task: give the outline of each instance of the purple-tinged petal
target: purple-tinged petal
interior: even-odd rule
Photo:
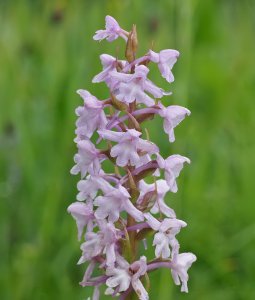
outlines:
[[[146,218],[147,222],[152,229],[157,231],[158,229],[159,231],[160,226],[160,222],[149,213],[144,213],[144,217]]]
[[[78,238],[80,241],[84,227],[86,226],[89,221],[90,220],[94,218],[92,209],[87,205],[83,203],[77,202],[75,202],[70,205],[67,210],[73,217],[76,221],[78,230]]]
[[[85,90],[78,90],[77,93],[83,98],[84,102],[84,106],[76,108],[76,112],[78,119],[76,122],[77,129],[76,130],[77,137],[74,141],[79,141],[85,139],[91,138],[91,137],[96,129],[101,129],[106,127],[107,123],[107,119],[103,110],[104,102],[100,101],[95,97]]]
[[[94,145],[88,140],[82,140],[77,143],[78,148],[78,152],[79,153],[74,156],[74,160],[76,164],[71,170],[71,174],[75,174],[81,173],[81,177],[84,178],[88,172],[91,174],[98,174],[101,168],[100,161],[100,151],[96,149]]]
[[[131,202],[130,200],[127,200],[123,202],[123,205],[125,209],[128,213],[129,214],[138,222],[140,222],[144,220],[144,218],[143,213],[136,208]]]
[[[177,186],[176,182],[176,178],[179,176],[180,172],[182,169],[185,162],[190,163],[190,160],[186,157],[179,155],[174,155],[170,156],[165,160],[159,155],[158,154],[157,161],[158,163],[160,168],[165,170],[165,178],[169,187],[172,192],[176,193],[178,189]]]
[[[155,51],[150,50],[149,53],[149,59],[154,62],[158,64],[158,67],[161,73],[162,77],[166,79],[168,82],[172,82],[174,81],[174,77],[171,71],[179,56],[179,52],[175,50],[169,49],[165,49],[167,50],[163,50],[158,53],[153,52]]]
[[[123,135],[123,133],[121,132],[117,132],[105,129],[103,130],[98,130],[98,133],[102,138],[113,141],[118,142]]]
[[[196,259],[197,259],[195,255],[191,253],[181,253],[183,254],[178,254],[173,257],[171,270],[174,281],[176,285],[180,285],[180,280],[182,284],[181,289],[182,292],[188,292],[188,288],[187,284],[189,277],[187,272],[190,267],[191,267],[192,263],[196,261]]]
[[[174,142],[175,138],[174,133],[174,129],[185,117],[190,115],[190,111],[187,109],[183,107],[175,105],[170,106],[166,108],[160,103],[159,104],[160,109],[159,113],[164,119],[164,130],[169,136],[169,140],[170,142]]]
[[[124,30],[122,29],[121,28],[116,20],[112,17],[108,15],[105,19],[105,30],[100,30],[96,31],[96,33],[93,37],[94,40],[98,40],[100,41],[104,39],[107,39],[107,41],[111,42],[118,38],[120,36],[124,38],[126,41],[127,37],[124,34]]]

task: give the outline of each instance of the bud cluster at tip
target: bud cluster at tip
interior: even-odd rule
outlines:
[[[137,58],[138,39],[135,24],[130,32],[124,31],[113,17],[107,15],[105,29],[97,31],[93,38],[98,41],[105,39],[110,42],[122,37],[126,44],[124,61],[105,53],[100,56],[103,70],[93,78],[92,83],[104,82],[109,90],[108,98],[101,100],[85,90],[77,90],[83,101],[83,105],[77,108],[76,134],[75,141],[78,150],[74,157],[75,165],[71,170],[72,175],[80,174],[81,178],[77,185],[78,190],[77,201],[68,206],[68,211],[76,221],[78,230],[78,239],[83,241],[81,245],[82,254],[77,264],[87,263],[87,268],[80,284],[84,286],[94,286],[93,300],[98,300],[104,287],[104,294],[121,299],[129,299],[134,292],[140,300],[149,300],[148,289],[149,273],[161,267],[170,268],[175,285],[181,284],[181,291],[187,292],[188,270],[197,257],[191,253],[180,253],[180,246],[176,236],[187,224],[177,218],[175,212],[165,201],[166,195],[170,192],[176,193],[178,189],[176,181],[185,163],[190,163],[189,158],[176,154],[163,158],[160,154],[159,147],[149,140],[149,133],[142,123],[157,115],[163,119],[163,128],[170,142],[175,141],[174,128],[191,112],[186,108],[176,105],[165,106],[158,100],[170,93],[155,85],[148,77],[150,64],[155,63],[164,79],[170,83],[174,81],[172,69],[179,55],[178,51],[170,49],[160,51],[159,53],[149,50],[144,56]],[[148,234],[153,234],[154,259],[149,261],[146,256]],[[143,244],[143,254],[138,244]]]

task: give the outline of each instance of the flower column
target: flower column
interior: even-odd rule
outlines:
[[[72,174],[81,174],[81,179],[78,183],[77,201],[68,207],[68,212],[72,214],[77,223],[79,239],[84,238],[81,248],[82,255],[78,263],[88,263],[81,286],[94,286],[93,300],[100,299],[100,286],[106,285],[105,294],[122,299],[135,299],[146,300],[150,297],[141,280],[149,280],[148,273],[161,267],[171,268],[174,283],[182,285],[181,291],[188,292],[187,282],[188,278],[187,270],[196,259],[193,253],[179,253],[180,246],[176,238],[181,229],[187,225],[184,221],[177,219],[174,210],[167,205],[164,199],[168,192],[177,192],[176,180],[185,163],[190,163],[189,159],[178,154],[172,155],[165,159],[160,155],[158,146],[148,140],[148,131],[143,128],[143,122],[158,115],[164,119],[164,130],[169,137],[170,142],[175,141],[174,128],[191,112],[187,109],[176,105],[165,107],[158,99],[170,94],[155,85],[148,77],[150,62],[157,64],[163,78],[170,82],[174,80],[171,70],[179,55],[178,51],[169,49],[157,53],[150,50],[143,57],[135,58],[138,43],[135,25],[129,33],[122,29],[114,18],[106,15],[106,26],[104,30],[97,30],[94,40],[106,39],[111,42],[120,37],[126,42],[124,61],[107,54],[100,55],[103,71],[93,78],[94,83],[104,82],[109,88],[109,97],[101,101],[84,89],[77,91],[84,101],[84,105],[77,108],[76,137],[78,152],[74,157],[75,165],[71,170]],[[150,231],[154,232],[155,259],[148,262],[146,256],[146,249],[139,254],[138,244],[142,241],[146,245],[146,234]],[[108,159],[112,165],[112,170],[106,174],[103,166]],[[93,276],[95,267],[102,275]]]

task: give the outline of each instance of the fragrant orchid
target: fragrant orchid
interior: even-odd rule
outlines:
[[[167,50],[163,50],[158,53],[153,52],[155,51],[150,50],[149,53],[149,57],[151,61],[158,64],[158,67],[161,73],[163,78],[165,78],[168,82],[172,82],[174,81],[174,77],[171,71],[179,56],[179,52],[175,50],[169,49],[165,49]]]
[[[78,239],[82,241],[81,247],[82,254],[77,264],[87,263],[87,268],[80,284],[84,287],[94,286],[93,300],[99,300],[101,287],[106,287],[105,294],[112,297],[119,297],[119,300],[130,299],[135,295],[140,300],[149,300],[149,295],[144,280],[148,281],[149,272],[164,267],[170,268],[175,285],[181,284],[181,291],[187,292],[188,270],[197,257],[191,253],[180,253],[180,245],[175,236],[188,224],[176,217],[176,213],[168,204],[168,195],[177,192],[177,180],[185,163],[190,163],[189,158],[176,154],[165,159],[161,156],[159,147],[150,141],[148,130],[143,126],[145,121],[157,115],[163,119],[163,127],[171,142],[175,141],[174,129],[191,111],[178,105],[165,106],[158,100],[169,94],[149,80],[150,61],[157,64],[163,78],[170,82],[174,80],[172,69],[179,55],[178,51],[169,49],[156,52],[149,50],[146,55],[136,58],[138,40],[135,25],[129,33],[122,28],[112,16],[106,16],[105,29],[97,31],[93,38],[100,41],[105,39],[110,42],[120,37],[126,41],[125,60],[121,60],[108,54],[101,54],[100,59],[104,69],[92,79],[93,83],[105,82],[109,90],[108,99],[100,100],[85,90],[78,90],[78,94],[82,97],[84,104],[76,109],[77,120],[75,141],[77,149],[74,159],[75,164],[71,171],[73,175],[79,174],[77,201],[68,206],[68,211],[76,221],[78,232]],[[148,261],[141,251],[140,241],[147,247],[154,246],[155,256],[153,260]],[[147,235],[153,232],[153,242],[149,245]]]

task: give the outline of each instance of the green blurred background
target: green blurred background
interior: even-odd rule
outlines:
[[[1,1],[0,3],[0,102],[0,238],[0,300],[47,299],[86,299],[91,293],[90,288],[81,288],[78,283],[82,278],[85,266],[75,266],[80,254],[74,220],[66,212],[67,206],[75,200],[77,178],[70,176],[69,170],[73,166],[75,117],[74,108],[82,103],[75,91],[80,88],[88,89],[100,98],[104,98],[106,90],[103,84],[91,85],[91,78],[101,70],[99,53],[122,53],[123,41],[97,43],[91,39],[95,31],[104,27],[105,14],[113,15],[125,29],[129,30],[133,22],[137,24],[140,43],[139,54],[144,55],[153,42],[155,51],[167,48],[179,49],[181,56],[174,70],[176,81],[169,87],[160,76],[156,69],[150,75],[155,82],[167,90],[171,89],[175,95],[165,98],[164,103],[185,105],[193,112],[176,130],[176,143],[169,145],[159,120],[147,124],[153,141],[159,143],[165,157],[173,153],[179,153],[192,159],[192,164],[184,169],[178,181],[179,193],[169,195],[168,200],[179,216],[190,225],[179,234],[182,252],[193,251],[199,259],[190,270],[190,294],[181,294],[178,287],[174,286],[168,269],[151,273],[151,299],[251,300],[255,298],[255,205],[254,201],[255,189],[254,177],[255,163],[255,106],[254,102],[255,82],[255,1],[237,0],[177,0],[41,1]],[[109,299],[103,295],[100,299]]]

